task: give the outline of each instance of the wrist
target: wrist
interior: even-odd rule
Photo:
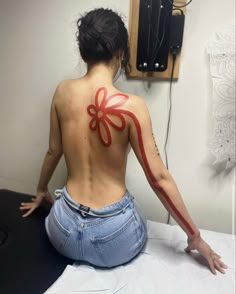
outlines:
[[[196,233],[195,231],[193,235],[189,235],[188,238],[189,240],[193,241],[197,240],[201,238],[201,235],[199,230],[196,231]]]
[[[46,194],[48,192],[48,188],[47,187],[41,188],[43,187],[37,187],[37,191],[36,189],[38,195],[39,194]]]

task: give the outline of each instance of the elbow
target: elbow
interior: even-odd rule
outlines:
[[[165,185],[166,187],[166,183],[171,181],[171,177],[168,171],[169,170],[162,170],[164,171],[160,172],[156,175],[153,176],[155,177],[151,180],[150,178],[149,180],[150,186],[151,184],[152,189],[157,190],[155,189],[162,190]]]
[[[48,156],[55,158],[59,158],[61,157],[63,153],[62,149],[53,149],[49,148],[47,152]]]

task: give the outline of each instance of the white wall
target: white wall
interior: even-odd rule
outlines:
[[[109,7],[121,12],[125,16],[128,24],[129,8],[129,0],[94,1],[62,0],[41,1],[23,0],[19,1],[9,0],[0,0],[0,77],[0,188],[34,194],[43,157],[47,147],[49,130],[49,112],[51,99],[58,82],[64,79],[77,77],[84,73],[85,67],[79,58],[75,40],[75,22],[81,13],[96,7]],[[175,179],[191,215],[200,228],[232,233],[232,190],[235,177],[234,171],[218,173],[211,165],[212,159],[206,144],[210,131],[211,81],[209,71],[208,59],[205,50],[206,41],[213,35],[216,29],[235,17],[234,0],[204,0],[194,0],[187,10],[184,40],[180,70],[180,77],[173,87],[173,108],[168,150],[170,172]],[[162,156],[164,159],[164,144],[167,120],[169,83],[162,81],[151,82],[132,80],[126,81],[123,77],[116,84],[121,90],[138,94],[146,100],[152,117],[154,132]],[[161,222],[166,222],[167,214],[159,201],[149,187],[142,171],[131,152],[127,172],[127,186],[140,202],[148,218]],[[52,190],[65,184],[66,174],[65,165],[62,159],[50,184]]]

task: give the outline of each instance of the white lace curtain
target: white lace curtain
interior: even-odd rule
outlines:
[[[223,27],[216,34],[214,39],[208,42],[207,47],[207,53],[209,54],[210,70],[213,84],[212,103],[212,124],[213,128],[209,140],[209,147],[215,159],[214,164],[221,163],[225,163],[224,167],[227,169],[235,165],[235,149],[236,109],[235,84],[235,24],[230,24]]]

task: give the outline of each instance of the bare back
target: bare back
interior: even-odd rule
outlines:
[[[63,152],[64,154],[68,172],[67,189],[70,195],[78,202],[94,208],[98,208],[119,201],[125,193],[125,175],[129,142],[129,123],[123,120],[118,113],[108,114],[106,109],[125,109],[130,106],[129,96],[121,93],[112,86],[93,87],[83,79],[66,81],[62,94],[55,101],[55,105],[61,130]]]

